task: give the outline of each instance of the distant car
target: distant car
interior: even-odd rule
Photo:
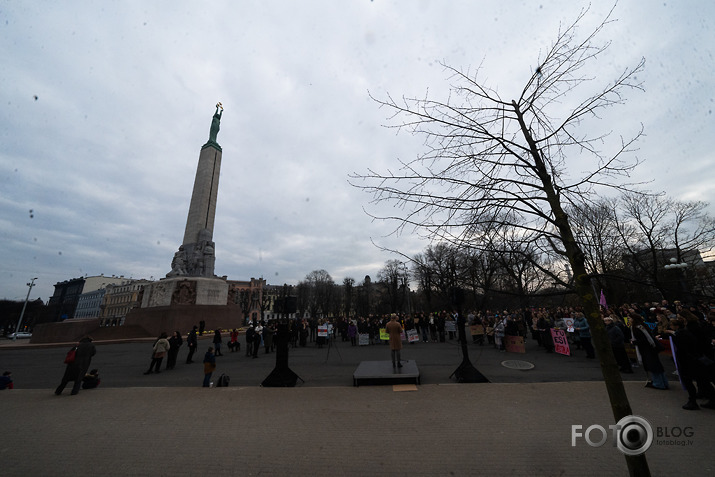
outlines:
[[[28,339],[32,337],[32,333],[30,332],[18,332],[17,335],[17,339]],[[11,339],[15,338],[16,333],[11,333],[7,335],[7,339]]]

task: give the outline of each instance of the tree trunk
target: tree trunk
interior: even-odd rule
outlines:
[[[598,301],[594,295],[589,276],[586,270],[585,257],[574,237],[568,218],[561,205],[559,196],[554,186],[539,149],[523,119],[523,115],[516,102],[512,102],[522,133],[530,148],[530,154],[534,161],[534,165],[553,215],[553,220],[565,249],[567,257],[574,273],[575,290],[580,299],[591,331],[592,341],[598,357],[613,414],[616,422],[623,418],[632,414],[632,412],[615,357],[600,312]],[[645,454],[634,456],[624,455],[631,476],[651,476]]]

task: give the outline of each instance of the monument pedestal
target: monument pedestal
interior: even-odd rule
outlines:
[[[226,305],[228,298],[228,284],[226,280],[219,278],[211,278],[182,276],[162,279],[144,286],[142,298],[140,304],[141,309],[175,305]]]
[[[184,336],[194,325],[198,326],[200,321],[205,321],[207,330],[237,328],[241,326],[242,313],[239,306],[228,303],[228,284],[225,279],[217,278],[189,277],[174,277],[163,279],[145,286],[141,297],[140,306],[130,311],[125,320],[125,325],[140,325],[150,333],[157,336],[162,332],[180,331]]]

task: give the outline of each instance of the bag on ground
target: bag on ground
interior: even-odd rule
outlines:
[[[217,382],[217,387],[229,387],[230,377],[224,374],[222,374],[219,378]]]

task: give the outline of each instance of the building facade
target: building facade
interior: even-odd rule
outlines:
[[[139,304],[140,293],[143,286],[152,282],[149,280],[140,279],[136,280],[127,280],[121,283],[107,285],[101,306],[100,316],[100,326],[118,326],[123,324],[126,317],[130,310]]]
[[[106,292],[106,288],[99,288],[101,289],[91,291],[86,293],[83,293],[79,296],[73,319],[91,318],[98,318],[100,315],[102,301]]]

